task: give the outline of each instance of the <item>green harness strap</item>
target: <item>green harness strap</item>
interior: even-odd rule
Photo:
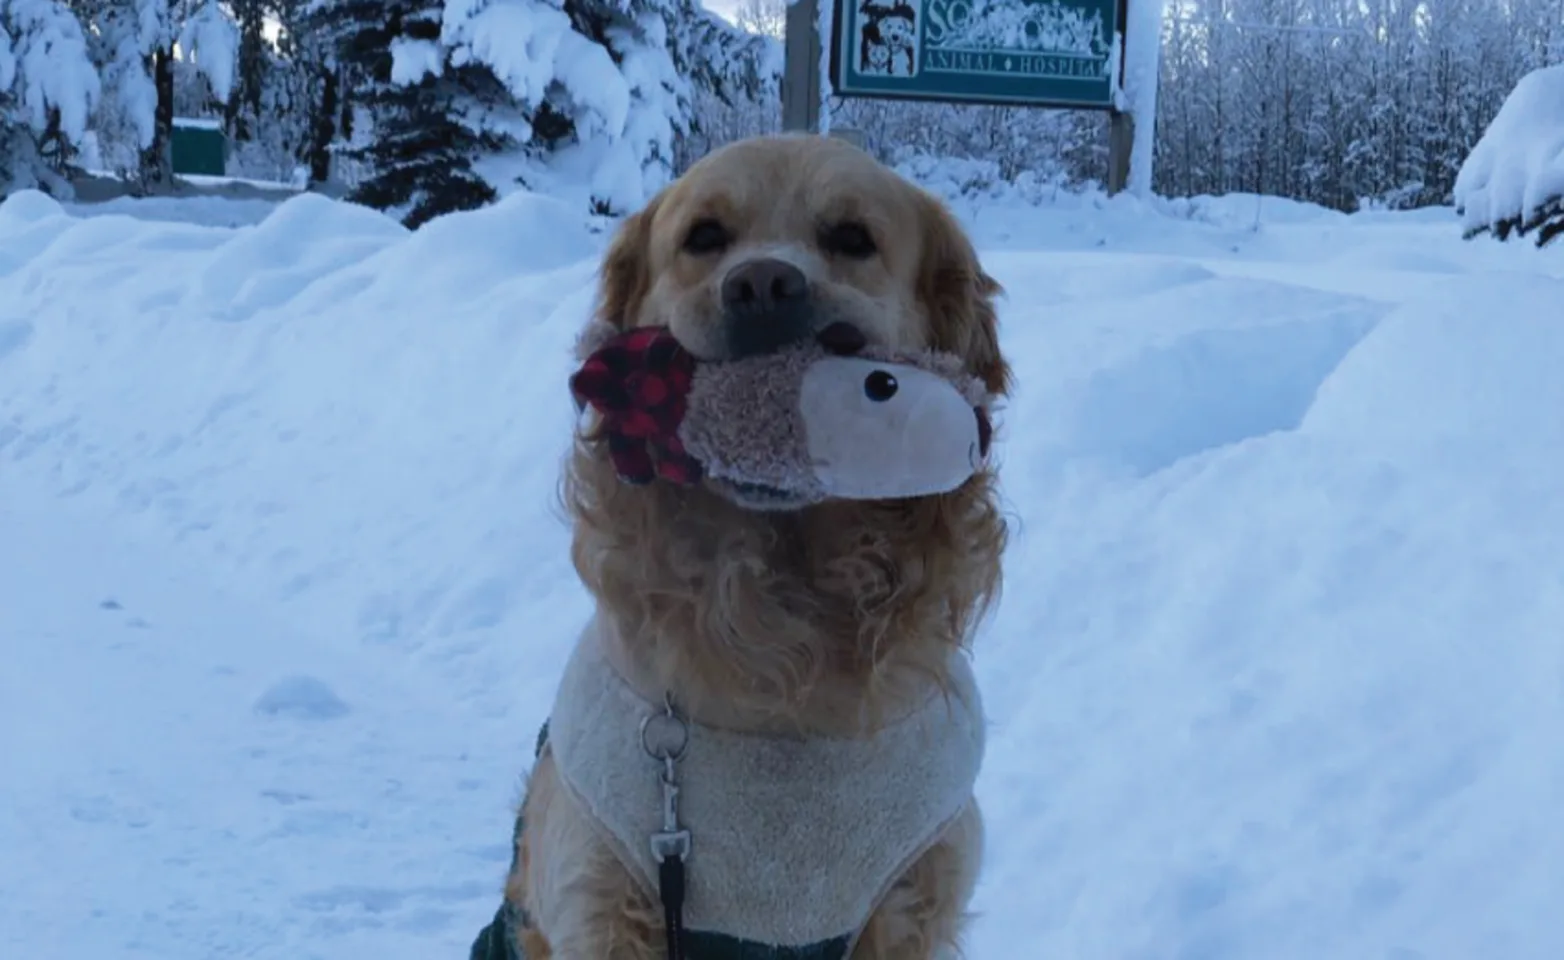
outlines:
[[[682,960],[844,960],[849,941],[846,936],[804,947],[783,947],[741,940],[717,933],[691,931],[685,935],[686,957]],[[493,921],[480,932],[471,949],[469,960],[525,960],[514,935],[518,925],[508,904],[498,910]]]
[[[470,949],[469,960],[525,960],[516,936],[517,931],[527,926],[527,920],[520,908],[512,905],[508,898],[502,898],[502,902],[490,923],[480,931]],[[513,827],[510,864],[507,876],[514,874],[518,866],[519,843],[522,831],[523,819],[519,809]],[[548,724],[545,720],[535,741],[534,764],[540,757],[547,742]]]
[[[470,950],[469,960],[525,960],[515,938],[512,920],[512,911],[507,900],[496,912],[494,919],[479,932]]]
[[[685,937],[687,956],[683,960],[843,960],[846,954],[849,938],[845,936],[802,947],[785,947],[742,940],[721,934],[691,930]]]
[[[738,939],[724,934],[702,931],[687,931],[683,938],[686,956],[674,960],[844,960],[851,937],[846,935],[801,947],[779,946]],[[515,933],[529,925],[525,914],[506,899],[498,908],[492,921],[479,932],[470,949],[469,960],[525,960]],[[522,817],[518,811],[513,830],[510,871],[517,869],[517,846],[522,830]],[[548,726],[546,720],[539,732],[535,747],[535,763],[547,742]]]

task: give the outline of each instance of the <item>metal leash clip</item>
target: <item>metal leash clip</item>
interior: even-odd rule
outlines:
[[[662,829],[650,836],[651,851],[656,862],[661,864],[670,858],[687,859],[693,842],[690,831],[679,826],[678,808],[679,788],[677,780],[677,762],[682,759],[689,745],[689,730],[684,720],[678,715],[669,693],[665,698],[665,710],[647,716],[642,722],[640,732],[643,749],[653,759],[663,764],[660,779],[662,794]]]

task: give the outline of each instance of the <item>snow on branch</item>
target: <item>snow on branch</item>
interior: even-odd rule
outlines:
[[[444,66],[442,49],[436,41],[403,37],[398,36],[390,41],[389,48],[392,64],[390,74],[391,83],[398,86],[418,85],[426,76],[441,76]]]
[[[1466,239],[1490,232],[1501,240],[1535,233],[1537,245],[1542,246],[1564,233],[1564,64],[1537,69],[1520,80],[1465,161],[1454,183],[1454,196]]]
[[[230,98],[233,88],[238,57],[239,35],[236,25],[216,0],[206,0],[184,20],[178,39],[178,45],[187,55],[192,57],[200,73],[206,77],[216,98],[225,102]]]
[[[7,30],[4,20],[0,18],[0,97],[4,97],[15,80],[17,69],[17,61],[12,49],[12,38]]]
[[[0,0],[0,66],[0,78],[9,81],[0,85],[0,108],[7,99],[14,97],[22,117],[35,133],[43,133],[57,119],[59,131],[72,143],[80,143],[87,130],[88,119],[102,92],[99,77],[88,55],[87,44],[78,19],[68,8],[54,0]]]

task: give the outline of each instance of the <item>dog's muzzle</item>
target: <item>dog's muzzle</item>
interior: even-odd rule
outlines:
[[[769,354],[804,341],[813,335],[814,305],[809,280],[798,266],[774,258],[759,258],[737,265],[724,277],[720,289],[727,359],[741,359]]]

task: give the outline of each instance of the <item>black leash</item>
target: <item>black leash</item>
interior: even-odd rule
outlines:
[[[664,914],[668,957],[672,960],[683,960],[684,955],[682,945],[684,936],[683,921],[683,907],[685,880],[683,858],[674,854],[664,859],[659,866],[659,885]]]

